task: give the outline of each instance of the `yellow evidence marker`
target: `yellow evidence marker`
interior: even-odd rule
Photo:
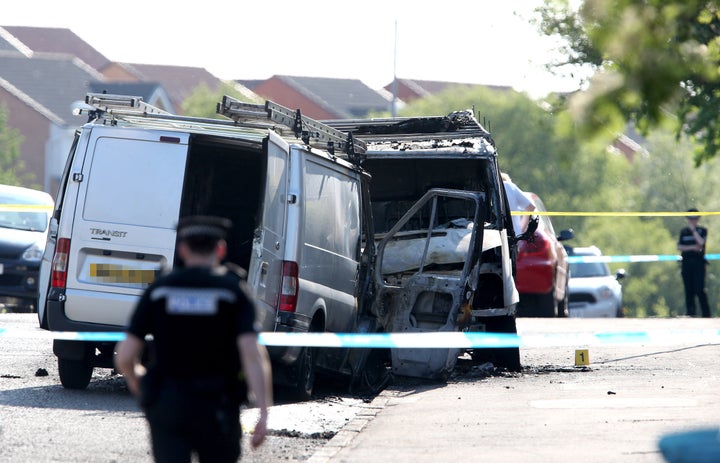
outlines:
[[[578,349],[576,350],[575,351],[575,366],[585,366],[589,365],[589,353],[588,349]]]

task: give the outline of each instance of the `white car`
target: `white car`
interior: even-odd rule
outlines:
[[[603,255],[596,246],[582,247],[568,248],[570,264],[569,295],[569,316],[586,318],[599,317],[617,317],[622,316],[622,287],[619,281],[625,277],[625,269],[620,269],[613,276],[607,264],[597,257]]]

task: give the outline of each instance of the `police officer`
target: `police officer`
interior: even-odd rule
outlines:
[[[241,449],[240,405],[244,395],[242,375],[260,413],[251,441],[253,447],[259,446],[265,440],[268,409],[272,401],[272,383],[268,351],[257,342],[254,307],[239,273],[221,263],[227,252],[225,236],[231,225],[229,220],[216,217],[192,216],[181,220],[178,226],[178,256],[185,266],[160,277],[147,288],[137,305],[128,328],[126,339],[118,344],[115,365],[126,381],[129,389],[139,399],[150,426],[153,454],[156,462],[190,462],[192,453],[197,453],[201,462],[237,462]],[[147,372],[143,368],[141,361],[147,334],[153,335]]]
[[[688,212],[687,220],[688,226],[683,228],[680,233],[677,244],[677,248],[681,253],[682,258],[681,265],[681,272],[684,285],[687,316],[696,316],[695,298],[698,298],[703,317],[711,317],[710,309],[705,288],[706,271],[705,246],[707,235],[707,228],[698,225],[699,217],[697,208],[690,208]]]

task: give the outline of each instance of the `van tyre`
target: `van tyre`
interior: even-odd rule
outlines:
[[[84,360],[75,360],[60,358],[58,358],[58,370],[61,383],[66,389],[74,389],[79,390],[87,388],[92,376],[93,370],[93,366]]]
[[[487,362],[491,362],[497,369],[504,369],[508,371],[519,372],[522,370],[519,347],[506,348],[483,348],[473,350],[471,354],[472,359],[475,364],[481,364]],[[486,332],[517,334],[516,321],[516,316],[498,316],[494,317],[488,317],[482,320],[485,327]]]
[[[296,380],[293,394],[298,401],[306,401],[312,398],[313,389],[315,381],[315,369],[314,365],[315,361],[315,349],[310,347],[304,347],[298,359],[296,371]]]
[[[351,393],[364,394],[376,394],[383,390],[389,384],[392,379],[390,349],[374,348],[370,349],[358,378],[351,385],[350,389]]]

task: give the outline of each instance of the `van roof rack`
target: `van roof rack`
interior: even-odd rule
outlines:
[[[353,137],[352,131],[342,131],[324,123],[302,115],[300,109],[292,110],[272,101],[268,100],[263,104],[246,103],[225,94],[222,101],[217,106],[217,113],[229,118],[238,123],[254,122],[265,119],[269,123],[280,124],[292,129],[296,137],[302,139],[305,144],[321,143],[333,155],[336,148],[346,153],[349,159],[356,164],[360,163],[366,150],[366,143]]]
[[[141,96],[117,95],[102,93],[87,93],[84,101],[89,107],[78,109],[77,114],[87,113],[89,121],[102,118],[109,119],[110,124],[116,124],[118,120],[131,121],[137,118],[147,118],[200,125],[204,125],[271,129],[285,136],[282,126],[291,129],[296,138],[300,138],[306,144],[327,150],[331,155],[335,155],[335,149],[339,149],[346,153],[349,160],[356,164],[361,163],[366,149],[365,142],[355,139],[352,133],[342,131],[310,118],[302,115],[299,109],[294,111],[268,100],[265,104],[245,103],[226,95],[217,106],[217,113],[232,119],[232,121],[176,115],[144,102]]]
[[[121,115],[121,114],[132,113],[133,115],[144,114],[170,115],[171,113],[144,102],[142,97],[137,96],[119,95],[100,93],[87,93],[85,100],[86,104],[93,107],[96,112],[93,116],[100,116],[98,112]]]
[[[490,133],[477,120],[471,110],[451,112],[448,116],[403,117],[364,119],[322,120],[322,122],[336,129],[353,133],[356,139],[358,138],[368,143],[381,143],[411,141],[431,140],[441,138],[483,138],[495,145]]]

